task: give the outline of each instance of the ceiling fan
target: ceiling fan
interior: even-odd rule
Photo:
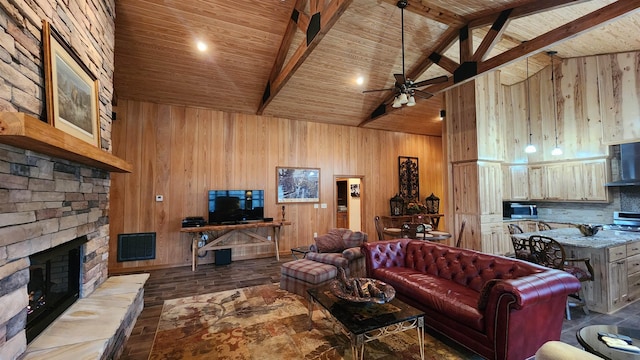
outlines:
[[[397,2],[397,6],[401,9],[402,52],[402,74],[394,74],[395,82],[394,87],[390,88],[366,90],[362,92],[364,93],[395,90],[396,95],[394,99],[392,107],[397,108],[401,107],[403,105],[412,106],[416,105],[414,95],[427,99],[433,96],[433,94],[423,90],[419,90],[418,88],[433,84],[442,83],[447,81],[448,77],[444,75],[423,81],[415,82],[405,76],[405,60],[404,37],[404,8],[408,5],[408,1],[401,0]]]

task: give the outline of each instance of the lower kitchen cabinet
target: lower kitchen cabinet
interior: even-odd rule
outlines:
[[[589,309],[601,313],[611,313],[638,299],[640,295],[640,240],[628,244],[602,248],[591,248],[563,245],[568,257],[577,258],[589,257],[594,270],[596,280],[582,283]]]

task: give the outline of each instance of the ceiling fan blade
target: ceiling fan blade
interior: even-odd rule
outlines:
[[[434,96],[432,93],[427,92],[419,90],[413,90],[414,94],[419,97],[426,99],[428,99]]]
[[[429,79],[422,81],[416,82],[412,84],[412,87],[420,87],[433,84],[443,83],[447,81],[448,81],[448,77],[444,75],[442,76],[437,77],[430,79]]]
[[[384,89],[378,89],[364,90],[363,93],[377,92],[384,91],[388,91],[396,89],[394,88],[386,88]]]
[[[394,74],[394,77],[397,84],[401,85],[405,84],[405,78],[403,74]]]

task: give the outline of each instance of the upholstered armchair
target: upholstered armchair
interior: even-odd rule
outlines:
[[[360,249],[360,245],[368,241],[368,237],[366,233],[358,231],[352,231],[348,229],[332,229],[326,234],[316,237],[314,243],[309,246],[310,252],[306,254],[306,259],[336,266],[345,270],[345,274],[350,277],[364,277],[366,272],[364,256]]]

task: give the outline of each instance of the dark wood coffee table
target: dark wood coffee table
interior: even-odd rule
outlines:
[[[314,327],[312,316],[316,304],[321,305],[320,309],[334,319],[351,342],[353,359],[362,360],[364,356],[364,347],[365,343],[391,335],[412,329],[416,329],[421,359],[424,360],[424,312],[396,299],[384,304],[360,303],[343,300],[333,295],[329,289],[329,284],[306,290],[310,296],[309,311],[310,328]]]
[[[640,353],[635,353],[614,349],[609,347],[598,338],[598,333],[608,333],[625,335],[631,337],[633,341],[633,345],[640,347],[640,329],[634,329],[615,326],[617,325],[594,325],[581,328],[576,335],[578,342],[589,352],[604,358],[604,359],[617,360],[640,360]]]

